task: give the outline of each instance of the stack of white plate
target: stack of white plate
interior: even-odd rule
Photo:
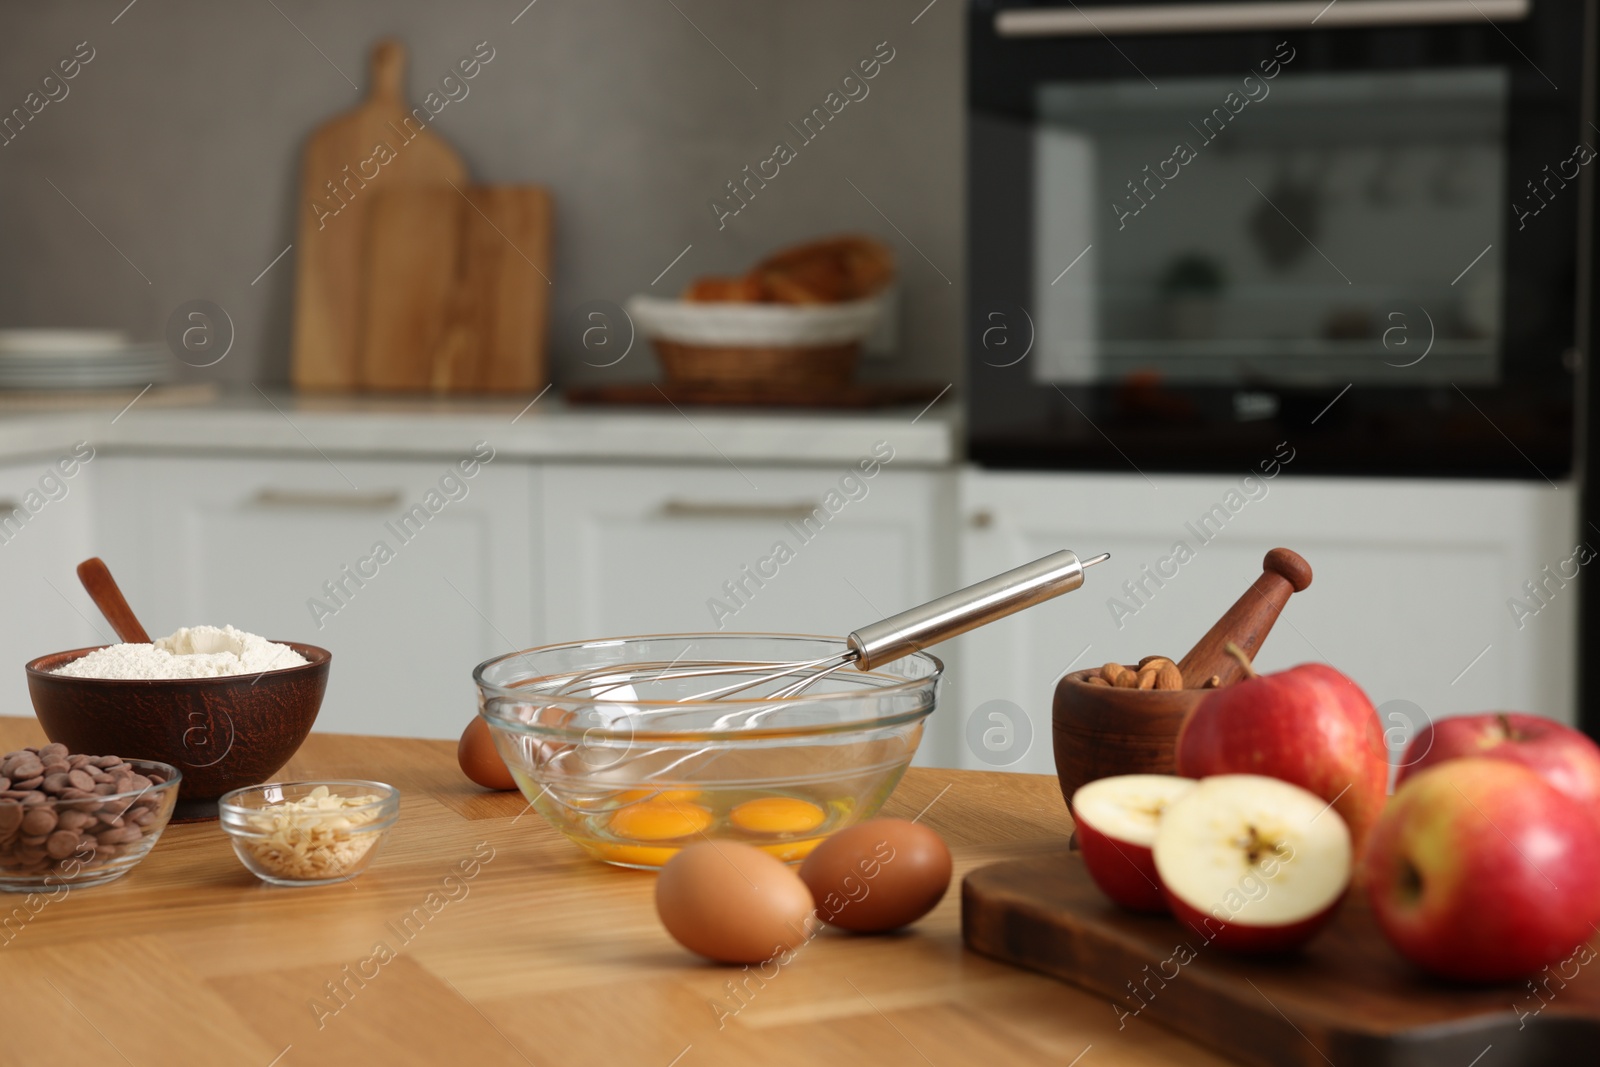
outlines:
[[[175,360],[162,344],[130,344],[124,334],[118,331],[84,330],[0,330],[0,389],[56,390],[137,387],[169,380],[175,368]]]

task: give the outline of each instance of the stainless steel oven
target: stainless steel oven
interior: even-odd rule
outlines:
[[[1600,133],[1593,116],[1594,0],[1359,0],[1210,3],[1036,3],[977,0],[969,6],[969,453],[987,466],[1224,471],[1271,455],[1274,443],[1293,437],[1300,471],[1559,478],[1572,470],[1576,381],[1590,281],[1586,232]]]

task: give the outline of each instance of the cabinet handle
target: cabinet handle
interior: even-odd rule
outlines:
[[[356,492],[327,492],[265,488],[257,491],[250,502],[253,506],[266,508],[383,511],[398,507],[403,502],[403,494],[399,489],[366,493]]]
[[[744,504],[721,502],[704,502],[675,499],[669,499],[661,506],[659,513],[662,517],[680,519],[781,519],[798,520],[808,518],[823,508],[821,504],[813,502]]]
[[[1125,35],[1289,29],[1315,30],[1409,24],[1476,22],[1480,20],[1517,21],[1528,19],[1532,0],[1362,0],[1356,3],[1330,5],[1321,0],[1280,0],[1276,2],[1159,4],[1135,7],[1085,7],[1006,10],[995,15],[996,31],[1000,37]]]
[[[9,498],[0,499],[0,515],[9,515],[22,508],[20,500]]]

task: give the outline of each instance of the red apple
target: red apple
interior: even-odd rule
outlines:
[[[1423,727],[1409,745],[1397,777],[1396,787],[1423,770],[1451,759],[1478,756],[1520,763],[1539,773],[1553,787],[1600,818],[1600,745],[1576,730],[1552,720],[1530,714],[1500,712],[1453,717]]]
[[[1600,918],[1600,825],[1530,768],[1504,759],[1464,758],[1451,760],[1415,775],[1400,789],[1374,829],[1364,861],[1365,888],[1375,917],[1390,942],[1417,966],[1443,977],[1471,981],[1499,981],[1521,977],[1566,957],[1593,935]]]
[[[1263,677],[1249,670],[1247,679],[1209,692],[1184,720],[1176,744],[1176,769],[1180,776],[1200,778],[1225,774],[1260,774],[1296,784],[1332,803],[1349,828],[1359,855],[1364,839],[1386,802],[1389,766],[1378,713],[1362,690],[1346,676],[1325,664],[1306,664]]]
[[[1165,775],[1132,774],[1105,778],[1087,783],[1074,792],[1070,806],[1077,829],[1078,847],[1090,875],[1100,889],[1115,902],[1132,910],[1162,913],[1168,910],[1151,853],[1161,815],[1167,806],[1194,787],[1192,780]]]
[[[1247,953],[1283,952],[1305,943],[1331,918],[1343,898],[1353,869],[1350,833],[1340,817],[1321,797],[1279,779],[1255,775],[1225,775],[1205,779],[1167,806],[1160,819],[1152,852],[1155,866],[1172,913],[1207,941],[1220,948]]]

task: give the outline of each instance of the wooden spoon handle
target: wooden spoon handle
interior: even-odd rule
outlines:
[[[121,640],[127,643],[150,643],[151,639],[136,617],[106,565],[100,558],[94,557],[80,563],[77,568],[78,577],[88,593]]]
[[[1228,643],[1234,643],[1253,658],[1292,593],[1304,590],[1311,584],[1312,574],[1309,564],[1298,554],[1286,548],[1273,548],[1263,559],[1263,572],[1248,589],[1185,656],[1179,665],[1187,687],[1200,687],[1212,676],[1218,677],[1222,686],[1237,681],[1243,674],[1243,666],[1225,650]]]

